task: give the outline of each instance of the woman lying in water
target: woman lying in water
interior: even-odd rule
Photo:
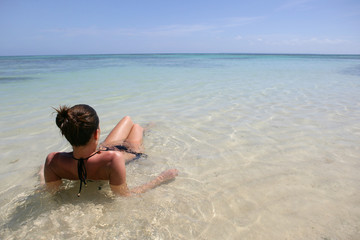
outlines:
[[[60,128],[61,132],[72,145],[73,152],[53,152],[48,155],[44,167],[44,175],[46,188],[51,191],[57,191],[62,183],[62,179],[75,180],[80,180],[80,187],[78,197],[80,195],[82,184],[86,184],[87,179],[96,180],[108,180],[112,191],[116,194],[124,196],[128,196],[134,193],[142,193],[159,185],[164,182],[175,178],[179,172],[175,169],[170,169],[163,172],[157,177],[149,182],[141,186],[132,189],[128,189],[126,181],[126,171],[125,164],[129,161],[142,155],[143,149],[142,142],[143,132],[143,128],[137,124],[133,123],[130,117],[124,117],[113,129],[102,144],[98,147],[100,133],[99,124],[99,119],[95,110],[91,107],[87,105],[76,105],[70,108],[63,106],[55,110],[57,111],[56,124]]]

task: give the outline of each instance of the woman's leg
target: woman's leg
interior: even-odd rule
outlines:
[[[109,134],[105,140],[104,143],[107,145],[119,144],[123,144],[125,143],[127,147],[136,152],[143,152],[142,145],[143,133],[144,129],[139,125],[138,124],[134,124],[130,117],[126,116],[119,122]]]
[[[104,143],[109,144],[114,144],[112,143],[118,144],[122,144],[128,137],[134,124],[129,116],[125,116],[124,118],[119,121],[119,122],[113,129],[109,134],[105,140]]]
[[[143,152],[143,134],[144,130],[140,125],[136,124],[134,124],[128,136],[125,141],[125,142],[132,151],[140,153]]]

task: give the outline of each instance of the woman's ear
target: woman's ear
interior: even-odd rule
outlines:
[[[99,128],[94,132],[94,136],[95,140],[99,140],[100,136],[100,128]]]

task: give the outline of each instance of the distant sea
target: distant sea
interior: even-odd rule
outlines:
[[[235,54],[139,54],[135,55],[89,55],[0,57],[0,232],[0,239],[314,239],[360,239],[360,55],[287,55]],[[144,144],[148,157],[139,159],[127,165],[127,178],[130,188],[148,181],[162,171],[169,168],[178,168],[180,173],[176,180],[136,197],[120,198],[113,196],[106,182],[92,182],[77,198],[78,182],[64,181],[63,190],[54,195],[42,191],[37,174],[48,153],[55,151],[71,151],[71,147],[61,136],[55,124],[54,106],[88,103],[98,111],[103,140],[122,116],[129,115],[137,124],[154,126],[145,133]]]

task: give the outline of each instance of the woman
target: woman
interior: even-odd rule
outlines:
[[[49,154],[46,159],[44,169],[44,173],[46,188],[51,191],[57,191],[62,183],[62,179],[76,180],[80,180],[80,188],[78,196],[80,195],[82,184],[86,184],[86,179],[97,180],[109,180],[110,188],[114,193],[119,195],[128,196],[134,193],[142,193],[159,185],[164,182],[175,178],[179,172],[175,169],[170,169],[163,172],[157,177],[149,182],[141,186],[132,189],[128,189],[126,181],[126,171],[125,164],[129,161],[141,155],[143,150],[142,146],[143,128],[137,124],[133,123],[130,117],[124,117],[115,127],[110,133],[102,144],[98,147],[100,133],[99,124],[99,119],[95,110],[91,107],[84,104],[71,107],[63,106],[56,110],[57,112],[56,123],[62,133],[72,146],[74,152],[54,152]]]

